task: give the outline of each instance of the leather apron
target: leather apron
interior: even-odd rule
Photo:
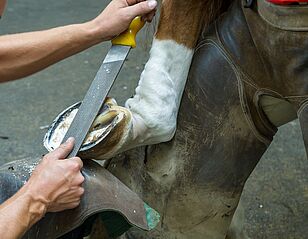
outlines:
[[[81,170],[85,178],[84,186],[85,192],[81,200],[80,206],[75,209],[65,211],[57,213],[48,213],[25,234],[22,238],[35,239],[43,239],[68,238],[75,239],[82,238],[90,233],[93,219],[99,215],[105,224],[107,234],[111,237],[119,236],[132,226],[145,230],[153,229],[159,218],[158,214],[146,204],[133,192],[103,167],[91,160],[84,160],[84,168]],[[17,192],[27,181],[35,167],[39,162],[40,158],[27,158],[27,159],[10,162],[0,167],[0,204]],[[86,222],[86,225],[80,226]]]

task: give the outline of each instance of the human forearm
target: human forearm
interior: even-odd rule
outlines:
[[[127,29],[134,17],[141,15],[147,20],[150,21],[155,13],[155,9],[157,2],[154,0],[145,1],[129,0],[113,0],[104,10],[99,16],[88,22],[81,24],[77,24],[55,28],[49,30],[1,36],[0,39],[0,82],[12,80],[27,76],[45,68],[65,58],[77,53],[103,41],[111,39]]]
[[[99,32],[92,22],[88,22],[88,23],[65,26],[43,31],[17,34],[2,36],[0,38],[0,81],[2,82],[17,79],[34,73],[51,65],[63,59],[79,52],[104,40],[108,36],[103,32]]]
[[[47,205],[43,200],[43,199],[30,193],[26,184],[20,191],[1,205],[0,206],[0,232],[1,238],[10,239],[14,239],[19,238],[34,224],[43,217],[46,211]]]

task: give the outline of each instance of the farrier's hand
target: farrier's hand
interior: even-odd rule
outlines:
[[[118,35],[127,29],[132,20],[137,16],[142,16],[145,21],[151,21],[155,14],[157,4],[156,0],[112,0],[111,2],[98,17],[94,19],[91,23],[95,25],[95,28],[98,28],[101,33],[100,33],[104,40],[109,40]]]
[[[65,159],[72,149],[74,144],[74,139],[70,138],[67,142],[63,144],[56,150],[44,156],[41,162],[34,171],[28,182],[28,188],[31,192],[34,195],[46,204],[48,212],[56,212],[77,207],[80,203],[80,199],[84,192],[82,185],[84,178],[80,171],[83,165],[81,160],[77,157],[68,159]]]

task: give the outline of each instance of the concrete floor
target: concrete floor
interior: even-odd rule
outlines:
[[[42,145],[42,140],[47,127],[58,113],[73,103],[82,99],[99,66],[100,62],[110,46],[110,43],[104,43],[57,64],[42,72],[22,80],[0,85],[0,110],[2,114],[0,118],[0,164],[28,156],[42,154],[46,152]],[[251,238],[257,239],[270,238],[289,239],[293,238],[300,239],[308,238],[308,167],[298,122],[295,121],[281,128],[271,146],[260,162],[247,183],[242,198],[245,209],[245,228]],[[96,16],[106,5],[108,1],[104,0],[65,0],[61,1],[31,0],[16,0],[10,1],[5,14],[0,22],[0,34],[4,34],[43,29],[67,24],[83,22]],[[143,67],[147,59],[152,29],[151,27],[141,34],[142,45],[132,51],[110,95],[115,97],[121,105],[133,93]]]

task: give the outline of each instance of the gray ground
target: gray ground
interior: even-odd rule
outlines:
[[[93,78],[102,58],[106,53],[110,43],[104,43],[64,61],[40,73],[19,81],[2,84],[0,88],[0,112],[2,112],[0,119],[0,164],[28,156],[46,153],[42,145],[42,139],[46,129],[56,115],[64,109],[75,102],[81,100],[90,83]],[[300,239],[308,238],[308,167],[298,122],[293,122],[281,128],[273,143],[254,171],[246,186],[243,196],[243,204],[245,208],[245,227],[251,238],[259,239],[263,238]],[[10,1],[7,10],[0,23],[0,33],[3,34],[42,29],[67,24],[81,22],[93,18],[106,4],[107,0],[65,0],[61,1],[27,0]],[[127,97],[132,95],[140,73],[147,58],[148,44],[143,44],[131,53],[110,95],[115,96],[121,105]]]

